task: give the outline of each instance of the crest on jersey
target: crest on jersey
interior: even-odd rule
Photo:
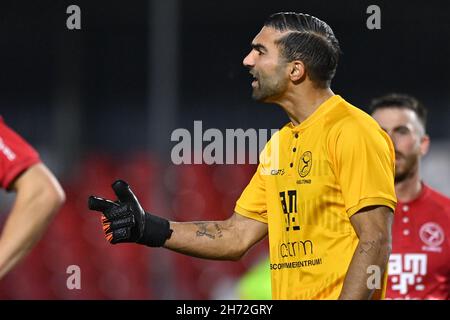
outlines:
[[[423,250],[428,251],[441,252],[441,245],[444,241],[445,236],[442,227],[438,224],[434,222],[428,222],[421,226],[419,233],[420,238],[423,242],[426,245],[422,247]]]
[[[299,164],[298,170],[300,177],[304,178],[305,177],[310,173],[312,166],[312,153],[309,151],[305,151],[307,152],[304,152],[300,159]]]

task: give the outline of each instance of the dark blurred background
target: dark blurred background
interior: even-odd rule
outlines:
[[[148,210],[171,219],[184,220],[206,220],[227,218],[232,212],[235,202],[256,168],[251,165],[172,165],[169,152],[175,143],[170,140],[171,131],[183,127],[193,132],[193,120],[203,120],[203,128],[250,128],[263,129],[280,128],[289,120],[279,107],[257,103],[251,100],[251,80],[241,61],[249,51],[252,38],[258,33],[266,17],[277,11],[294,11],[312,14],[327,22],[334,30],[343,52],[332,89],[350,102],[364,110],[373,97],[390,92],[404,92],[416,96],[430,109],[428,130],[432,140],[432,150],[425,159],[423,169],[425,180],[450,196],[450,58],[450,23],[448,19],[450,4],[445,1],[252,1],[180,1],[19,1],[1,1],[0,8],[0,113],[8,124],[35,146],[48,166],[57,174],[68,195],[67,202],[44,238],[29,257],[0,283],[0,299],[199,299],[236,298],[235,284],[243,272],[265,254],[265,242],[254,249],[240,262],[214,262],[181,256],[162,249],[150,249],[129,245],[111,247],[103,238],[98,218],[85,207],[88,194],[112,196],[109,186],[116,178],[126,179],[134,187]],[[73,264],[82,269],[82,290],[67,290],[66,267]],[[375,4],[381,7],[381,31],[366,28],[367,6]],[[81,30],[68,30],[66,7],[76,3],[81,9]],[[1,218],[5,219],[14,196],[3,193],[0,204]]]

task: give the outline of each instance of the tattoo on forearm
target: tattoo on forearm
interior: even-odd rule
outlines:
[[[217,232],[216,233],[218,238],[221,238],[223,236],[222,231],[219,224],[218,223],[214,223],[215,227]]]
[[[196,236],[199,237],[205,236],[211,238],[211,239],[215,239],[217,237],[213,234],[209,233],[207,229],[208,225],[209,224],[205,223],[199,222],[201,223],[193,223],[198,226],[198,230],[196,232]],[[219,233],[219,237],[221,237],[222,236],[221,231],[216,222],[216,229],[217,229]]]
[[[360,254],[364,253],[368,255],[375,247],[376,245],[376,241],[365,241],[360,244],[360,250],[359,252]]]

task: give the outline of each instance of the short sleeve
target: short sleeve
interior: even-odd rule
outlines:
[[[394,176],[395,154],[392,143],[388,135],[377,126],[368,124],[367,126],[357,122],[342,127],[342,128],[336,140],[335,170],[339,184],[340,184],[345,204],[345,208],[349,217],[364,208],[370,206],[383,205],[389,207],[394,211],[396,203],[396,198],[394,184]]]
[[[8,189],[11,183],[22,173],[32,165],[41,162],[38,153],[22,138],[4,123],[3,119],[0,116],[0,183],[2,188]]]
[[[235,208],[235,212],[246,217],[266,223],[267,223],[267,212],[266,193],[266,189],[265,182],[266,176],[263,171],[263,166],[259,163],[257,170],[237,201]]]

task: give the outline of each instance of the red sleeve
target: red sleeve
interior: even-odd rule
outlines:
[[[17,177],[24,171],[34,164],[40,162],[39,154],[22,138],[4,123],[2,117],[0,117],[0,184],[2,188],[7,189],[13,180]]]

